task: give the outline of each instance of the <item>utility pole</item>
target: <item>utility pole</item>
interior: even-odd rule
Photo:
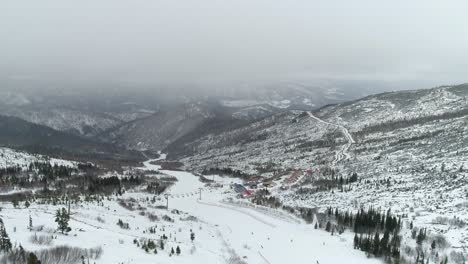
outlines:
[[[71,204],[69,195],[68,191],[66,191],[65,196],[65,203],[68,208],[66,209],[68,209],[67,212],[69,218],[71,214]]]
[[[166,202],[166,208],[168,211],[168,203],[169,195],[167,194],[165,194]]]
[[[69,199],[67,195],[68,205],[68,214],[69,218],[71,214],[71,202],[70,197]]]

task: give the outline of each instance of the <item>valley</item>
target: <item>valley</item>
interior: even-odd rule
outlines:
[[[131,190],[120,196],[114,195],[73,204],[70,208],[71,212],[70,225],[73,229],[66,235],[54,233],[53,212],[62,207],[60,200],[57,205],[43,204],[34,204],[26,208],[3,205],[0,215],[13,244],[21,244],[24,248],[40,252],[48,248],[61,246],[83,248],[83,255],[92,262],[101,263],[143,263],[157,260],[158,263],[191,263],[195,262],[216,263],[283,263],[288,260],[297,263],[308,263],[312,261],[320,263],[338,262],[345,260],[351,263],[380,263],[374,259],[366,260],[363,254],[351,249],[352,236],[348,233],[338,236],[331,236],[308,225],[299,220],[292,221],[287,218],[279,218],[274,212],[266,213],[257,209],[240,207],[222,202],[235,194],[229,185],[231,179],[216,177],[216,181],[226,187],[219,188],[206,186],[196,176],[186,172],[172,171],[160,171],[165,175],[175,177],[178,181],[167,190],[169,209],[165,208],[165,200],[141,191]],[[135,244],[141,244],[150,240],[157,242],[157,251],[146,252]],[[161,168],[156,165],[151,165],[151,160],[138,170],[156,172]],[[37,244],[30,237],[41,237],[49,241],[45,244]],[[25,211],[29,213],[33,223],[30,229],[24,216]],[[118,228],[117,221],[122,221],[129,224],[128,228]],[[182,253],[171,255],[170,250],[177,247],[181,248]],[[69,263],[73,263],[73,257],[79,261],[81,256],[68,256]],[[128,202],[132,207],[122,207],[122,201]],[[340,255],[333,254],[330,248],[341,251]],[[191,232],[195,233],[195,239],[190,241]],[[8,259],[2,258],[0,263],[4,263]],[[148,233],[155,227],[155,232]],[[54,262],[53,256],[48,260]],[[170,238],[162,239],[163,235]],[[160,247],[163,242],[165,249]]]
[[[468,264],[468,41],[468,1],[405,0],[385,1],[330,1],[308,0],[286,1],[242,0],[231,1],[103,0],[68,1],[58,0],[24,1],[0,1],[0,264],[435,264]]]
[[[468,172],[467,167],[468,139],[468,88],[462,85],[441,87],[425,90],[395,92],[373,95],[353,101],[329,105],[313,110],[278,110],[250,119],[238,119],[239,108],[228,110],[205,103],[196,103],[128,123],[96,137],[81,136],[18,120],[6,124],[11,131],[18,123],[31,134],[41,131],[45,142],[53,142],[58,149],[66,150],[76,146],[73,152],[43,151],[38,154],[31,151],[38,141],[25,141],[26,134],[5,133],[2,140],[12,142],[13,134],[19,145],[0,148],[1,207],[0,217],[11,244],[10,253],[0,256],[0,263],[20,263],[26,252],[33,252],[46,263],[57,263],[66,255],[67,263],[201,263],[340,263],[409,263],[422,258],[425,263],[463,263],[466,255],[468,211],[466,205]],[[69,216],[65,233],[57,229],[58,218]],[[160,145],[163,152],[152,149],[152,145]],[[161,123],[168,123],[167,127],[154,127]]]

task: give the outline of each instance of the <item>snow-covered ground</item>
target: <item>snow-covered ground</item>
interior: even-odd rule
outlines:
[[[312,225],[291,223],[250,209],[224,205],[219,202],[223,197],[221,189],[202,192],[202,199],[198,201],[195,197],[187,199],[171,199],[170,206],[190,213],[211,224],[216,226],[222,239],[240,256],[247,256],[246,261],[250,263],[339,263],[345,261],[349,263],[381,263],[376,259],[366,259],[364,253],[352,249],[352,235],[346,233],[342,236],[331,236],[327,232],[315,230]],[[196,192],[198,188],[202,188],[202,184],[191,174],[185,172],[163,171],[178,178],[179,182],[169,192],[178,193]]]
[[[28,166],[32,162],[50,162],[51,165],[63,166],[72,167],[76,166],[76,162],[59,159],[47,157],[48,156],[39,155],[35,154],[35,155],[24,152],[19,151],[8,148],[0,148],[0,168],[2,168],[14,166],[18,166],[24,168]]]
[[[347,141],[347,143],[342,146],[341,150],[337,151],[335,155],[335,159],[333,160],[332,165],[334,165],[341,160],[345,159],[349,159],[348,149],[350,148],[351,144],[355,143],[355,141],[352,136],[349,132],[348,129],[341,125],[334,124],[329,122],[327,122],[315,116],[310,112],[306,113],[312,118],[320,122],[328,125],[337,127],[341,130]]]
[[[352,235],[348,233],[332,236],[326,232],[314,229],[312,225],[295,222],[253,209],[221,202],[226,198],[234,193],[227,184],[222,188],[207,187],[194,175],[188,172],[163,170],[162,173],[178,178],[178,182],[168,190],[169,200],[169,210],[162,208],[166,203],[163,195],[156,197],[155,204],[150,200],[154,197],[146,193],[128,191],[121,197],[104,198],[99,202],[83,202],[71,206],[72,216],[70,224],[73,230],[67,235],[61,235],[55,231],[56,225],[54,218],[55,211],[62,206],[32,204],[29,208],[15,209],[10,203],[1,204],[0,216],[3,220],[13,243],[20,244],[28,250],[40,250],[50,246],[39,246],[31,243],[29,238],[35,233],[39,235],[55,236],[52,246],[66,245],[87,248],[103,247],[103,254],[95,263],[111,264],[118,263],[294,263],[382,263],[377,259],[369,259],[362,252],[352,249]],[[158,254],[148,253],[135,245],[134,240],[151,239],[158,240],[163,233],[169,237],[164,250],[158,248]],[[118,198],[136,203],[134,210],[129,210],[119,205]],[[43,231],[31,232],[27,229],[30,214],[35,227],[44,226]],[[179,246],[182,252],[180,256],[169,256],[170,249]],[[144,163],[146,170],[156,170],[160,167],[148,161]],[[119,219],[129,224],[130,229],[122,229],[116,224]],[[149,214],[158,215],[159,220],[154,222],[149,219]],[[147,231],[153,226],[158,230],[153,235]],[[194,241],[190,240],[190,229],[194,232],[196,237]],[[164,214],[168,216],[175,222],[162,220]],[[214,179],[226,183],[226,179],[216,176]]]
[[[467,255],[468,235],[466,226],[468,222],[467,190],[468,182],[468,85],[423,90],[392,92],[369,96],[355,101],[323,107],[311,115],[303,112],[293,112],[283,113],[239,129],[207,137],[189,146],[198,149],[194,155],[181,158],[186,168],[199,172],[226,168],[253,176],[261,176],[266,180],[279,184],[269,190],[286,206],[313,208],[323,211],[330,207],[356,212],[360,208],[373,207],[383,211],[390,210],[408,224],[412,222],[416,228],[427,228],[427,233],[433,236],[443,236],[447,241],[445,249],[438,252],[449,255],[453,252]],[[285,187],[282,181],[297,171],[312,171],[310,177]],[[358,182],[341,184],[333,188],[325,186],[339,178],[349,178],[353,173],[357,173]],[[414,239],[408,231],[402,231],[402,250],[407,245],[414,246]],[[458,263],[451,258],[449,262]]]

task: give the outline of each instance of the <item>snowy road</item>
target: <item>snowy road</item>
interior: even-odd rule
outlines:
[[[314,229],[312,225],[292,223],[260,212],[249,208],[226,205],[220,202],[224,197],[223,190],[215,189],[205,189],[202,193],[202,201],[198,200],[198,195],[169,200],[169,207],[178,209],[189,213],[215,227],[219,230],[219,237],[220,243],[226,243],[229,249],[224,254],[235,252],[236,255],[248,263],[318,263],[367,263],[382,263],[375,259],[369,259],[361,252],[352,249],[352,234],[348,233],[340,237],[331,235],[326,232]],[[190,193],[199,191],[203,186],[196,176],[188,172],[163,170],[163,173],[176,177],[179,181],[167,192],[171,194]],[[149,165],[148,169],[156,169],[153,165],[146,161],[145,166]]]
[[[310,112],[306,113],[312,118],[322,123],[332,126],[334,126],[340,129],[346,138],[347,142],[336,154],[333,163],[334,164],[344,159],[349,159],[350,157],[348,153],[348,151],[352,144],[356,143],[355,142],[348,130],[347,128],[341,125],[331,123],[323,120],[315,116]]]

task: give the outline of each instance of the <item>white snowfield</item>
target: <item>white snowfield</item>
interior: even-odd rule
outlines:
[[[219,232],[218,243],[225,242],[227,247],[233,249],[240,258],[247,256],[244,260],[248,263],[338,263],[381,263],[380,260],[366,258],[365,254],[353,249],[352,242],[353,235],[345,232],[342,236],[332,236],[326,232],[314,229],[314,225],[292,223],[251,209],[226,205],[220,202],[224,197],[220,191],[211,190],[202,192],[202,199],[198,201],[199,196],[182,198],[169,199],[169,208],[178,209],[195,216],[216,228]],[[163,170],[163,173],[176,177],[179,181],[167,192],[171,194],[197,193],[205,186],[192,174],[187,172]],[[144,164],[150,169],[157,169],[158,165],[152,165],[148,162]]]
[[[300,223],[245,207],[220,202],[233,193],[228,186],[217,189],[205,187],[196,176],[188,172],[163,170],[163,173],[176,177],[179,181],[166,192],[170,195],[168,210],[155,207],[167,204],[162,194],[155,205],[149,201],[153,196],[146,193],[128,191],[121,197],[113,197],[109,200],[104,198],[101,205],[95,202],[72,205],[72,217],[70,224],[72,230],[67,236],[57,232],[54,217],[55,211],[64,205],[39,205],[34,203],[28,210],[21,205],[17,210],[9,203],[0,204],[0,215],[13,242],[21,245],[28,250],[39,250],[62,245],[84,248],[102,247],[102,256],[96,260],[91,259],[89,263],[109,264],[126,263],[144,264],[149,263],[201,263],[205,264],[230,263],[282,263],[311,263],[315,264],[348,263],[354,264],[371,263],[382,263],[379,259],[367,258],[363,252],[353,249],[353,235],[349,233],[332,236],[325,231],[315,230],[313,224]],[[152,239],[158,242],[163,233],[169,237],[164,250],[158,248],[158,253],[147,252],[133,243],[134,239]],[[29,239],[34,233],[38,235],[57,236],[49,246],[33,244]],[[128,210],[119,205],[117,199],[132,199],[145,209]],[[31,215],[34,227],[43,226],[43,231],[31,232],[27,229],[29,215]],[[156,214],[160,219],[153,222],[141,212]],[[181,249],[181,256],[169,256],[172,247],[174,251],[178,245]],[[161,168],[147,161],[143,169],[154,170]],[[119,219],[129,224],[130,229],[123,229],[116,225]],[[170,216],[175,222],[168,222],[161,219],[163,214]],[[156,235],[144,231],[151,227],[156,227]],[[190,241],[190,229],[195,233],[195,241]],[[198,200],[200,188],[202,199]],[[181,210],[180,214],[171,210]]]

